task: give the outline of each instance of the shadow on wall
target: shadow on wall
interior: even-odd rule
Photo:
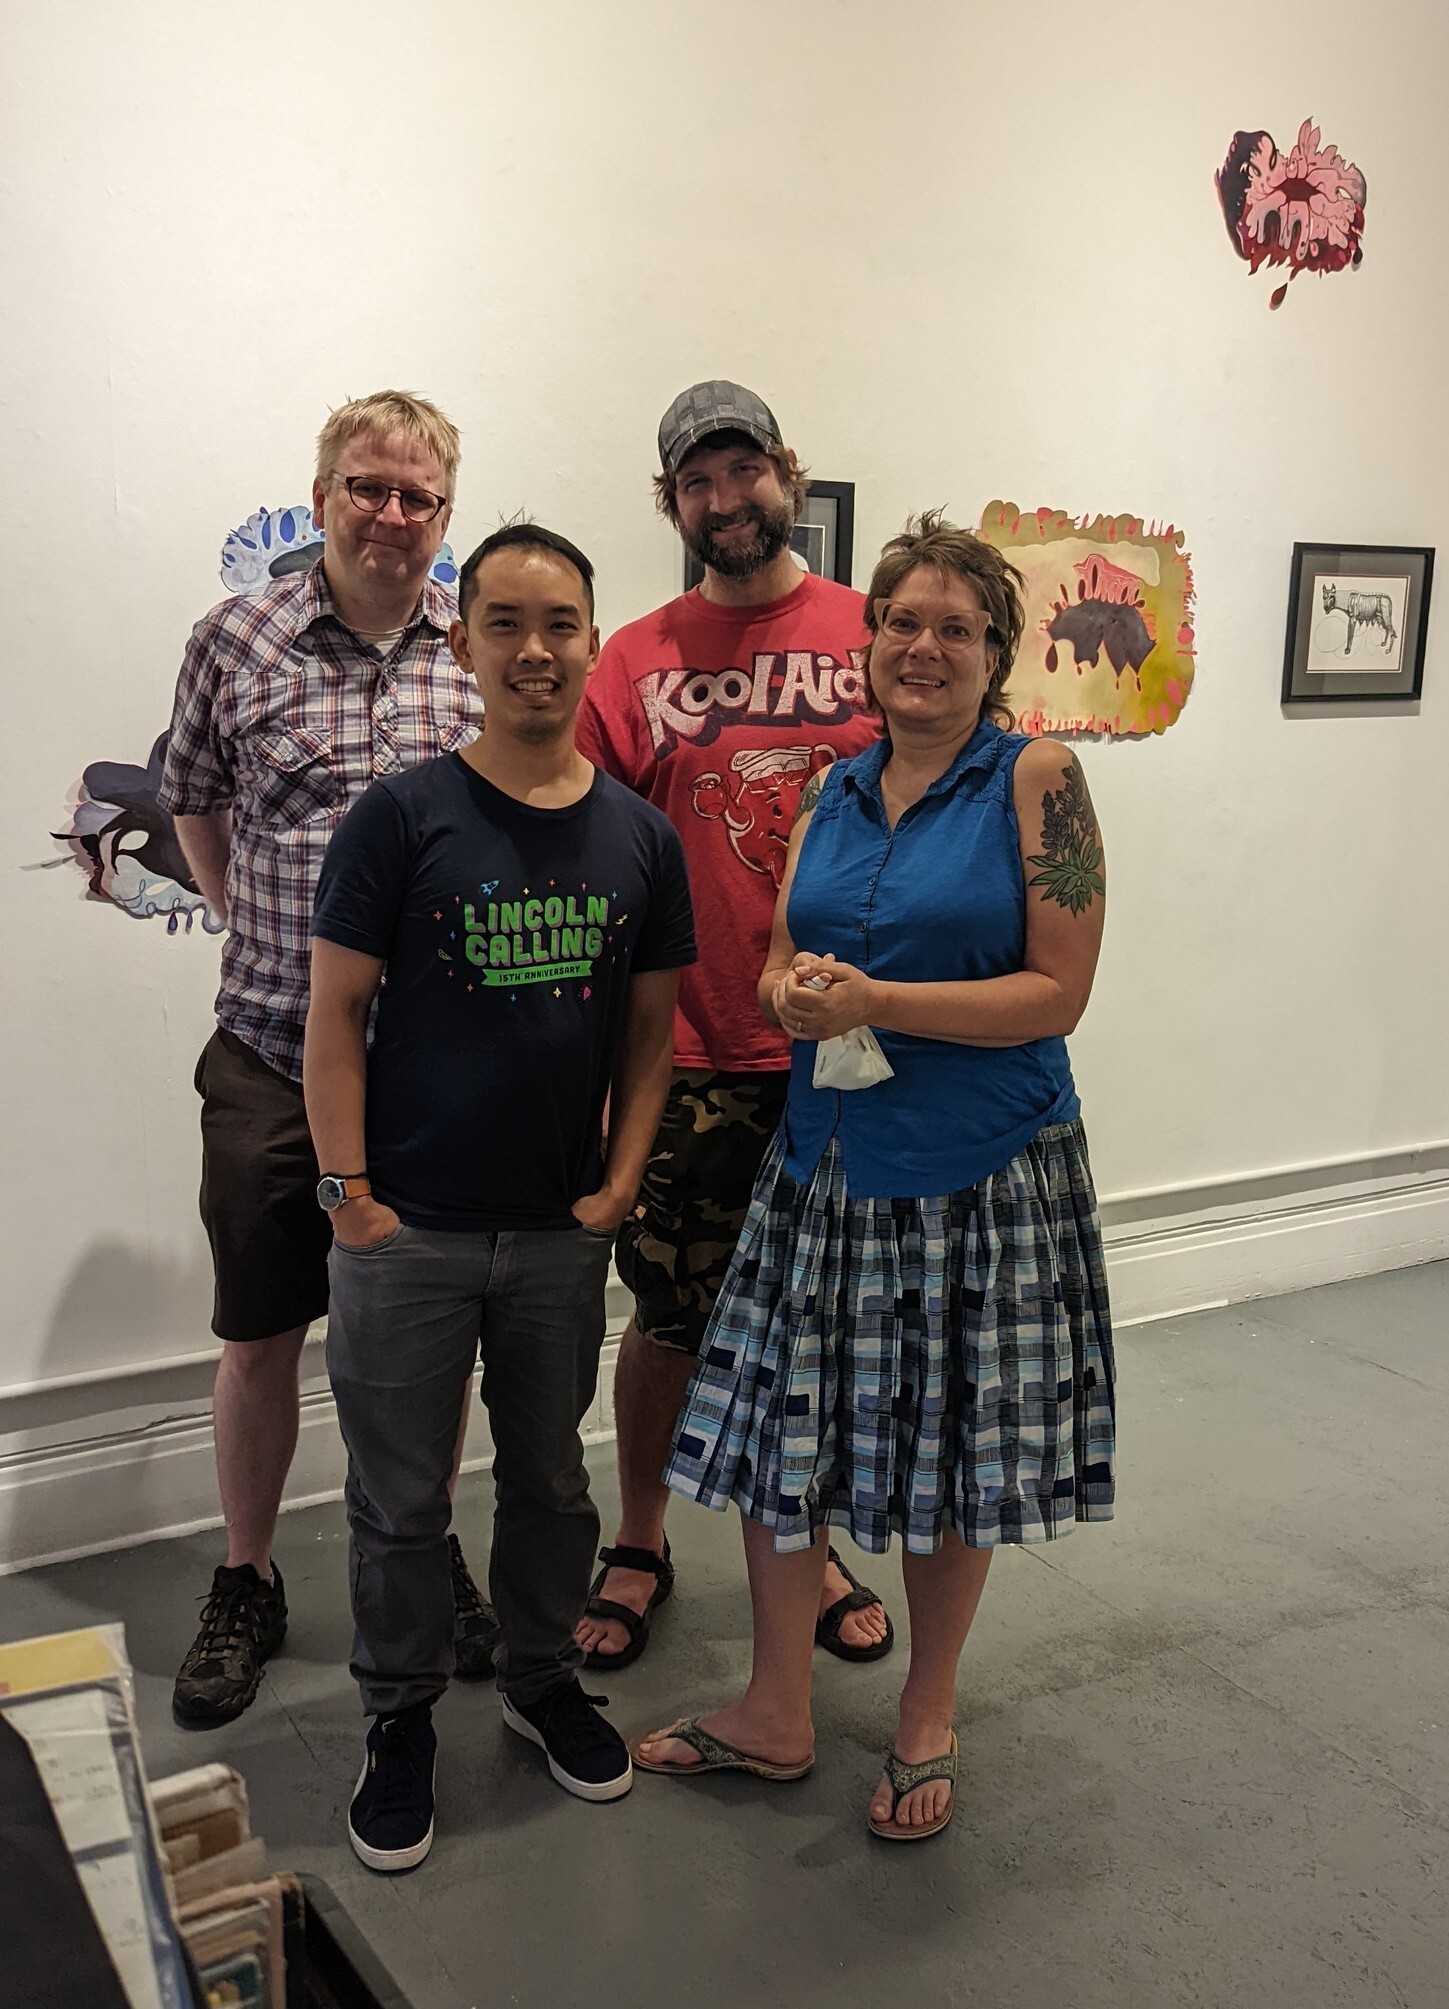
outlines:
[[[21,1374],[0,1369],[0,1565],[99,1546],[105,1539],[214,1517],[218,1509],[210,1437],[211,1390],[219,1344],[210,1334],[211,1278],[205,1244],[192,1209],[190,1251],[175,1260],[99,1235],[77,1262],[56,1303],[39,1357]],[[166,751],[165,733],[154,739],[144,765],[110,759],[91,761],[71,793],[67,828],[52,833],[62,852],[33,870],[76,863],[85,875],[87,898],[140,919],[163,919],[170,935],[190,930],[199,913],[208,933],[219,930],[185,863],[172,819],[158,801]],[[254,595],[320,562],[325,542],[307,506],[256,511],[222,541],[221,583],[232,595]],[[459,572],[449,545],[442,545],[430,575],[445,590],[455,590]],[[331,1451],[308,1469],[310,1486],[336,1484]],[[22,1380],[34,1393],[12,1392]]]
[[[12,1373],[0,1382],[0,1565],[95,1545],[103,1527],[120,1534],[177,1519],[168,1470],[178,1449],[208,1427],[216,1343],[210,1332],[212,1271],[198,1223],[194,1248],[170,1260],[102,1235],[80,1257],[63,1286],[45,1333],[41,1354],[22,1377]]]
[[[143,1253],[117,1239],[99,1235],[79,1258],[58,1296],[47,1331],[46,1350],[63,1376],[67,1371],[60,1360],[96,1360],[98,1338],[103,1338],[116,1364],[154,1362],[216,1345],[211,1335],[212,1273],[203,1231],[193,1211],[185,1225],[194,1232],[187,1252],[171,1261],[150,1251]]]

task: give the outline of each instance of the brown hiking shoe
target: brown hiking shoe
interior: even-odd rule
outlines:
[[[455,1618],[455,1674],[457,1678],[480,1680],[491,1678],[494,1672],[494,1653],[501,1637],[501,1630],[493,1607],[482,1597],[471,1575],[457,1535],[449,1535]]]
[[[274,1561],[271,1583],[264,1583],[250,1563],[234,1569],[218,1566],[203,1609],[200,1629],[178,1672],[173,1693],[173,1715],[186,1727],[210,1727],[237,1718],[255,1698],[264,1662],[281,1644],[287,1630],[287,1613],[282,1576]]]

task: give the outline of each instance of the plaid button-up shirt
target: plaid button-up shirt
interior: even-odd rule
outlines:
[[[230,805],[234,828],[226,881],[230,928],[223,950],[217,1021],[281,1073],[300,1081],[314,892],[326,846],[346,809],[371,782],[471,741],[483,713],[475,685],[454,663],[445,640],[456,607],[451,596],[430,578],[412,619],[387,657],[346,627],[334,611],[321,564],[254,597],[231,599],[212,610],[194,629],[178,681],[160,801],[172,814],[203,815]]]

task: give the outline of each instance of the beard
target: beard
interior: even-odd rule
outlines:
[[[765,568],[787,547],[794,524],[794,512],[787,501],[770,510],[749,502],[731,516],[704,515],[692,531],[683,534],[687,549],[700,565],[728,578],[745,578]],[[727,546],[718,543],[716,533],[743,523],[751,524],[756,534],[745,543]]]

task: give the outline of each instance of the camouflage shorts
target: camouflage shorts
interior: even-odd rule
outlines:
[[[694,1357],[697,1352],[747,1212],[756,1175],[783,1110],[789,1076],[786,1072],[724,1073],[690,1070],[676,1072],[634,1213],[620,1228],[616,1248],[617,1272],[635,1300],[637,1327],[653,1340]]]

